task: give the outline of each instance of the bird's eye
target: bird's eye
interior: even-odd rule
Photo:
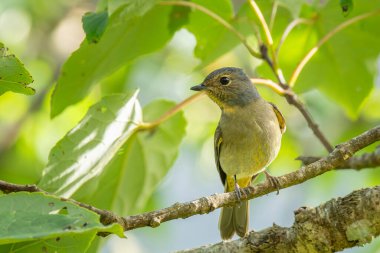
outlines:
[[[230,82],[230,78],[225,76],[224,76],[219,79],[221,80],[219,80],[222,85],[228,85]]]

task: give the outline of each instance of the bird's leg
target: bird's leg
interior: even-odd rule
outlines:
[[[235,187],[235,191],[238,198],[239,202],[241,201],[241,197],[240,186],[238,185],[236,175],[234,175]]]
[[[264,173],[266,177],[267,181],[269,181],[270,184],[275,188],[276,188],[277,192],[277,196],[279,194],[280,186],[279,180],[275,177],[270,175],[267,171],[264,171]]]

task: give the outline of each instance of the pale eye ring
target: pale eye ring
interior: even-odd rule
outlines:
[[[231,81],[229,77],[225,76],[222,76],[224,77],[221,77],[219,81],[221,85],[228,85],[230,82]]]

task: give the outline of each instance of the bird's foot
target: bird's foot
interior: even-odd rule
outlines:
[[[242,197],[241,192],[241,191],[240,187],[236,181],[235,184],[235,192],[240,203],[241,199],[241,195]]]
[[[267,171],[264,171],[264,173],[266,177],[267,181],[269,181],[269,183],[270,183],[272,187],[276,188],[277,192],[277,196],[279,194],[280,186],[279,180],[275,177],[270,175]]]

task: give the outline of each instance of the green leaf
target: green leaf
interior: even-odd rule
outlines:
[[[15,55],[7,53],[7,50],[1,42],[0,44],[0,95],[8,91],[11,91],[27,95],[31,95],[35,94],[35,90],[28,86],[33,80],[30,74],[19,60]]]
[[[343,107],[348,116],[352,118],[356,118],[362,104],[373,89],[376,75],[377,62],[377,58],[380,52],[380,31],[377,26],[380,22],[380,14],[361,21],[344,29],[338,33],[322,46],[306,66],[301,74],[296,86],[296,91],[304,91],[314,87],[320,89],[323,93]],[[339,24],[343,23],[346,19],[340,15],[336,15],[337,10],[334,7],[335,1],[330,1],[321,11],[318,19],[312,34],[321,38]],[[379,8],[380,1],[364,0],[357,2],[355,9],[351,13],[353,17]]]
[[[275,1],[279,3],[279,5],[289,10],[294,18],[298,17],[302,7],[305,3],[305,1],[303,0],[277,0]],[[276,18],[279,17],[277,14]]]
[[[52,97],[51,104],[51,112],[52,118],[60,113],[68,106],[78,102],[84,98],[87,94],[89,89],[99,81],[117,70],[126,64],[140,56],[162,48],[169,40],[173,34],[168,27],[171,8],[166,6],[156,6],[142,16],[123,15],[123,11],[128,7],[121,7],[110,17],[107,29],[98,43],[94,44],[88,44],[85,40],[77,51],[73,53],[64,65]],[[154,23],[154,29],[151,28]]]
[[[126,215],[141,212],[154,191],[173,164],[177,156],[180,143],[185,134],[186,122],[182,111],[168,120],[161,124],[151,132],[139,132],[129,139],[114,159],[99,177],[98,183],[91,187],[88,185],[82,187],[83,194],[79,193],[75,197],[92,204],[100,208],[110,209],[119,214]],[[144,121],[151,121],[156,119],[175,105],[173,102],[160,100],[147,105],[144,109]],[[89,188],[94,189],[94,194],[88,194]],[[103,191],[95,191],[101,186]]]
[[[39,183],[39,187],[49,192],[53,192],[62,196],[69,197],[82,185],[96,176],[102,173],[105,167],[125,142],[135,131],[142,119],[142,114],[140,105],[137,99],[137,91],[132,97],[118,95],[108,96],[104,98],[98,103],[91,107],[79,124],[75,127],[64,137],[56,145],[50,152],[48,164],[43,173],[42,179]]]
[[[96,43],[99,41],[105,30],[108,22],[108,13],[107,11],[104,11],[96,13],[89,12],[85,14],[82,18],[82,20],[83,28],[86,34],[86,38],[89,43]]]
[[[191,13],[190,8],[182,6],[174,6],[170,14],[170,18],[169,27],[170,31],[175,32],[175,31],[180,29],[183,26],[189,22],[189,14]]]
[[[0,196],[0,214],[2,218],[0,221],[0,250],[8,248],[13,250],[9,252],[57,252],[85,252],[94,238],[97,232],[105,232],[114,233],[124,238],[122,226],[116,224],[105,226],[100,223],[98,214],[67,201],[63,201],[59,198],[41,193],[35,193],[19,192]],[[66,213],[59,212],[64,209]]]
[[[377,25],[380,21],[380,14],[366,19],[347,27],[336,34],[326,43],[321,46],[302,71],[295,85],[294,89],[298,94],[313,89],[318,89],[344,109],[347,115],[353,118],[357,117],[361,106],[373,88],[376,74],[377,58],[380,52],[380,33]],[[330,1],[326,4],[315,6],[304,5],[301,17],[314,21],[310,24],[302,24],[293,29],[285,41],[280,51],[279,58],[279,64],[287,80],[289,79],[296,66],[306,54],[312,48],[328,33],[347,20],[339,14],[338,1]],[[357,2],[351,14],[352,17],[378,9],[380,1],[363,0]],[[275,79],[267,64],[262,64],[257,70],[261,77]],[[278,45],[279,36],[275,36],[275,45]],[[286,22],[276,18],[277,22]]]
[[[196,37],[197,43],[194,52],[196,57],[202,60],[202,67],[210,63],[230,50],[240,42],[236,37],[236,36],[229,31],[218,22],[204,13],[194,9],[190,15],[190,22],[186,27]],[[198,4],[214,12],[227,21],[231,21],[234,16],[232,4],[230,0],[219,0],[216,5],[215,0],[194,0],[193,2]]]
[[[87,231],[89,232],[78,233],[65,235],[50,239],[45,239],[22,242],[0,245],[0,252],[12,252],[23,253],[46,252],[69,253],[80,253],[87,252],[90,246],[92,241],[96,238],[96,231]]]
[[[122,6],[123,6],[124,10],[123,11],[125,15],[136,16],[140,16],[144,14],[150,9],[152,8],[157,1],[158,0],[127,0],[129,1],[121,0],[108,0],[108,9],[110,13],[112,13]]]

